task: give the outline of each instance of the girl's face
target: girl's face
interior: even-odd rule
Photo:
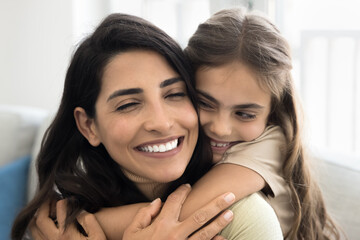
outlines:
[[[181,177],[193,153],[198,137],[198,120],[196,112],[187,94],[185,83],[166,61],[164,57],[153,51],[139,50],[134,50],[116,55],[106,66],[102,80],[102,87],[96,103],[96,118],[91,120],[89,126],[93,134],[88,140],[94,146],[103,144],[113,159],[123,168],[137,175],[160,182],[169,182]]]
[[[233,62],[217,67],[204,67],[199,69],[196,73],[196,86],[200,100],[200,121],[206,134],[210,138],[213,155],[213,162],[220,161],[225,151],[236,143],[253,140],[261,135],[267,124],[267,120],[271,107],[271,94],[259,86],[256,74],[248,67],[240,62]]]

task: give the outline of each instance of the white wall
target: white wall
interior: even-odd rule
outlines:
[[[73,43],[72,28],[72,4],[71,0],[54,1],[42,0],[1,0],[0,7],[0,27],[1,31],[0,44],[0,104],[17,104],[41,107],[42,108],[51,109],[57,106],[59,101],[65,72],[71,53],[71,47]]]
[[[248,1],[222,0],[0,0],[0,104],[23,105],[43,108],[56,111],[61,97],[66,70],[76,44],[95,28],[105,16],[112,12],[121,12],[140,16],[152,22],[161,28],[178,41],[182,46],[186,45],[188,39],[196,29],[198,24],[207,19],[212,11],[240,3],[244,4]],[[259,10],[265,8],[265,0],[258,0],[259,6],[253,6]]]
[[[112,11],[127,13],[142,16],[146,13],[147,0],[46,0],[0,0],[0,7],[0,94],[0,104],[23,105],[53,110],[57,109],[61,97],[65,75],[72,54],[78,42],[94,30],[101,20]]]

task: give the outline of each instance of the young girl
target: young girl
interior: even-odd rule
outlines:
[[[301,118],[291,73],[292,66],[289,46],[276,27],[268,20],[260,15],[246,13],[240,9],[231,9],[218,12],[200,26],[191,38],[185,51],[195,71],[196,86],[200,100],[200,122],[210,140],[213,152],[213,159],[218,165],[197,182],[188,202],[201,195],[208,194],[206,191],[213,187],[213,194],[220,189],[233,191],[238,198],[260,190],[276,212],[286,239],[339,239],[339,232],[328,215],[319,188],[311,176],[301,136]]]

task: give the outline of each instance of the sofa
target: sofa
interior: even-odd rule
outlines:
[[[54,113],[41,109],[22,106],[17,106],[0,104],[0,240],[5,240],[10,239],[9,235],[12,223],[17,213],[33,196],[36,189],[37,182],[34,159],[35,159],[39,150],[43,134],[52,120]],[[330,162],[325,159],[316,159],[319,164],[317,176],[327,204],[330,213],[344,230],[350,240],[360,239],[360,171],[346,167]]]
[[[35,192],[37,179],[36,177],[35,164],[34,160],[40,147],[41,140],[45,130],[50,122],[53,114],[43,109],[29,107],[0,104],[0,240],[8,240],[12,223],[19,210],[29,201]]]

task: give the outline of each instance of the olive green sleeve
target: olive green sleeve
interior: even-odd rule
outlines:
[[[280,224],[274,211],[272,208],[258,192],[253,194],[236,202],[230,209],[234,212],[234,219],[220,234],[228,240],[255,240],[253,239],[262,240],[278,240],[283,239],[282,230],[281,232]]]

